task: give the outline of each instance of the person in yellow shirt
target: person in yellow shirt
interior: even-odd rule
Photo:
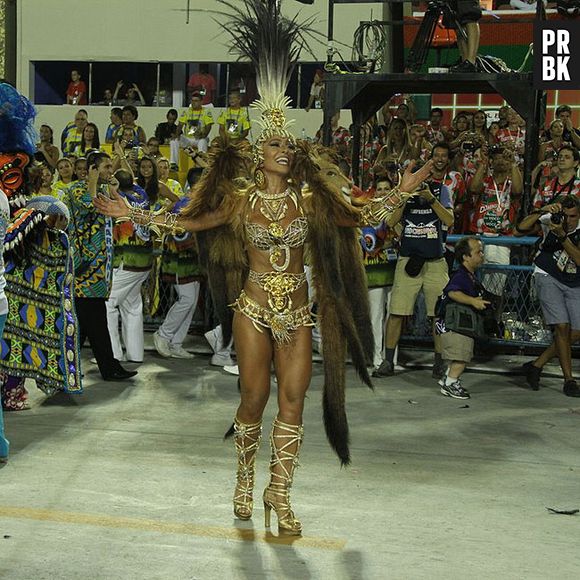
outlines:
[[[158,177],[160,182],[165,183],[172,193],[173,193],[179,198],[183,197],[184,193],[183,189],[180,183],[173,179],[169,178],[170,165],[169,160],[161,156],[157,161],[158,173]]]
[[[170,163],[173,168],[177,167],[179,156],[179,148],[185,148],[194,147],[203,152],[207,152],[208,148],[208,137],[211,131],[214,121],[212,114],[210,110],[202,107],[202,98],[199,92],[194,92],[191,96],[191,106],[185,111],[184,111],[179,119],[178,130],[178,137],[170,141]]]
[[[245,139],[249,132],[251,126],[246,109],[241,107],[241,94],[239,89],[231,89],[228,95],[228,99],[229,105],[227,109],[223,111],[218,120],[219,129],[221,138],[228,134],[230,139],[239,140]]]
[[[52,186],[52,196],[62,200],[65,190],[76,180],[76,176],[74,173],[74,167],[70,158],[61,158],[58,162],[56,167],[57,171],[57,180]]]

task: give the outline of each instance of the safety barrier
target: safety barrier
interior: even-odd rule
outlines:
[[[538,237],[480,236],[481,241],[486,245],[507,247],[511,249],[510,264],[484,264],[478,271],[478,276],[487,290],[500,297],[495,310],[495,324],[491,324],[489,341],[494,344],[518,347],[543,346],[551,343],[552,339],[551,331],[544,324],[540,305],[533,280],[533,259],[538,242]],[[431,339],[432,331],[426,315],[425,303],[421,294],[416,305],[414,315],[408,320],[403,340],[409,342],[423,342]],[[449,235],[447,241],[450,245],[455,243],[463,236],[457,235]]]
[[[541,309],[533,281],[533,256],[539,239],[535,237],[488,237],[484,236],[480,238],[484,243],[511,248],[510,264],[484,264],[477,273],[487,290],[502,296],[496,311],[496,324],[493,335],[489,337],[490,343],[520,347],[548,345],[551,341],[551,331],[544,326]],[[156,279],[157,274],[155,269],[143,287],[145,324],[149,329],[158,327],[176,298],[173,285]],[[402,340],[409,343],[418,343],[432,340],[432,331],[426,314],[425,303],[421,293],[415,307],[414,315],[408,319]],[[211,327],[216,323],[213,313],[210,294],[206,283],[202,282],[199,304],[191,326],[198,332]],[[455,244],[462,236],[450,235],[447,240],[448,244]],[[155,250],[155,254],[160,256],[160,250]]]

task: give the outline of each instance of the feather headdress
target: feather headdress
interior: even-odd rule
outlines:
[[[258,148],[273,135],[293,138],[289,130],[293,121],[288,119],[286,113],[291,100],[285,94],[293,69],[303,48],[308,46],[305,36],[312,36],[315,32],[312,28],[313,18],[300,22],[297,16],[288,19],[281,14],[281,0],[216,0],[231,10],[221,14],[228,20],[219,24],[230,35],[233,41],[230,51],[243,58],[247,58],[255,68],[257,89],[261,98],[250,105],[261,112],[261,117],[258,122],[262,130],[256,141]]]

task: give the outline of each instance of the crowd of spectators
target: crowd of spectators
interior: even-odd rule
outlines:
[[[540,137],[537,163],[532,176],[532,191],[524,198],[522,171],[526,128],[523,120],[511,107],[502,106],[493,122],[486,110],[460,111],[447,126],[443,121],[444,111],[433,107],[428,120],[418,120],[412,97],[396,105],[388,103],[360,129],[359,187],[353,189],[353,203],[361,203],[397,186],[400,173],[411,163],[419,165],[431,160],[433,174],[421,193],[397,208],[389,222],[363,231],[361,240],[367,272],[375,338],[374,373],[376,377],[391,376],[395,371],[398,345],[405,319],[413,314],[419,294],[424,294],[427,317],[431,320],[435,345],[433,376],[441,381],[443,395],[468,398],[467,390],[457,383],[459,366],[470,361],[456,361],[451,380],[435,323],[437,302],[447,284],[454,260],[453,246],[445,242],[449,233],[474,235],[485,242],[481,248],[486,264],[510,264],[510,247],[494,241],[499,236],[522,235],[517,222],[532,209],[539,212],[564,196],[580,197],[580,180],[578,176],[580,133],[571,123],[571,108],[562,104]],[[127,170],[140,188],[158,204],[173,204],[188,191],[207,163],[207,152],[212,138],[218,134],[241,140],[249,137],[250,121],[237,89],[229,93],[229,105],[215,121],[211,107],[203,107],[205,94],[193,90],[189,107],[181,112],[170,108],[149,139],[138,122],[138,110],[133,103],[111,109],[110,125],[101,129],[89,121],[87,111],[80,108],[61,134],[60,149],[55,145],[52,127],[42,125],[36,160],[44,166],[37,193],[62,197],[72,184],[87,179],[86,156],[92,151],[105,148],[112,155],[112,171]],[[343,127],[338,113],[331,120],[332,144],[336,161],[345,174],[352,173],[352,128]],[[501,304],[506,282],[506,273],[485,274],[481,277],[489,305]],[[479,246],[470,242],[461,257],[469,264],[478,262],[468,251],[479,252]],[[168,338],[156,336],[162,352],[169,353]],[[178,166],[183,150],[187,156],[187,172]],[[322,129],[312,140],[322,141]]]

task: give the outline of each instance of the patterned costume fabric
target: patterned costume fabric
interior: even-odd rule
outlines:
[[[136,271],[145,271],[150,269],[153,263],[151,234],[147,227],[135,225],[131,220],[113,225],[114,253],[113,267],[118,268],[122,263],[125,270]],[[132,192],[118,192],[123,197],[133,206],[146,210],[150,210],[150,204],[146,193],[139,185],[134,185]]]
[[[6,311],[7,303],[5,293],[4,263],[2,253],[0,253],[0,318],[0,339],[2,335],[6,317]],[[7,198],[2,190],[0,190],[0,247],[2,246],[6,230],[10,216],[9,204]],[[3,410],[0,402],[0,462],[5,461],[8,456],[9,450],[9,443],[4,434]]]
[[[199,258],[196,239],[192,234],[186,233],[178,236],[165,235],[163,239],[163,252],[161,258],[161,269],[162,277],[165,282],[176,284],[184,284],[199,280],[203,275],[203,271],[199,263]],[[182,197],[173,207],[171,211],[174,213],[178,213],[191,201],[186,197]]]
[[[63,198],[70,211],[69,233],[74,243],[74,259],[75,293],[76,297],[97,298],[107,298],[110,292],[112,275],[113,253],[113,229],[111,219],[97,212],[93,205],[86,181],[77,181],[68,188]]]
[[[18,391],[15,379],[34,378],[37,386],[49,395],[59,390],[76,393],[82,392],[79,348],[76,318],[73,301],[73,263],[67,235],[63,232],[49,231],[44,228],[38,228],[26,238],[26,257],[21,257],[10,251],[6,256],[6,269],[7,291],[9,298],[9,311],[3,336],[0,342],[0,368],[13,378],[5,387],[3,397],[6,408],[15,408]]]

